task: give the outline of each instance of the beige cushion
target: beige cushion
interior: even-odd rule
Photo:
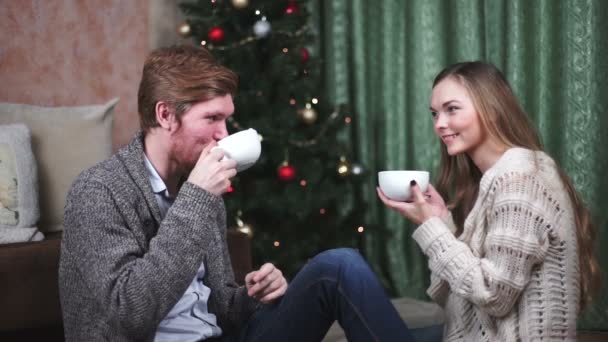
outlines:
[[[112,149],[112,112],[119,99],[116,98],[102,105],[66,107],[45,107],[20,104],[0,103],[0,124],[23,123],[30,128],[32,135],[32,146],[39,171],[40,231],[57,231],[62,229],[65,198],[69,187],[77,175],[85,169],[110,156]]]

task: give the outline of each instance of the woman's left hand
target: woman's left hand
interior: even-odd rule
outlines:
[[[408,219],[417,225],[421,224],[433,216],[434,216],[433,208],[431,204],[427,202],[424,195],[417,184],[413,184],[411,188],[412,195],[410,201],[405,202],[392,200],[385,195],[380,188],[376,189],[379,197],[386,206],[395,210]]]

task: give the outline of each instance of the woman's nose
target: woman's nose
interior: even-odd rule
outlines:
[[[434,126],[436,130],[439,130],[447,127],[447,117],[446,115],[441,113],[437,113],[436,116]]]

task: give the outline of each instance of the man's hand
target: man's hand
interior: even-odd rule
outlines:
[[[236,161],[230,159],[222,160],[224,153],[222,149],[210,150],[218,144],[214,142],[204,148],[196,164],[188,177],[188,181],[216,195],[220,195],[226,192],[231,184],[230,179],[236,175]]]
[[[271,263],[265,263],[259,270],[251,272],[245,276],[245,285],[248,291],[248,295],[256,299],[265,304],[267,304],[284,295],[288,286],[286,279],[283,277],[282,272]]]

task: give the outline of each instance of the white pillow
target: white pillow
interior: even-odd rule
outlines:
[[[28,127],[22,124],[0,125],[0,244],[42,240],[44,237],[35,226],[39,218],[37,169],[31,146],[31,135]]]
[[[29,129],[23,124],[15,124],[13,125],[0,125],[0,227],[11,228],[9,227],[25,228],[34,227],[39,219],[38,196],[38,182],[36,165],[31,146],[31,135]]]

